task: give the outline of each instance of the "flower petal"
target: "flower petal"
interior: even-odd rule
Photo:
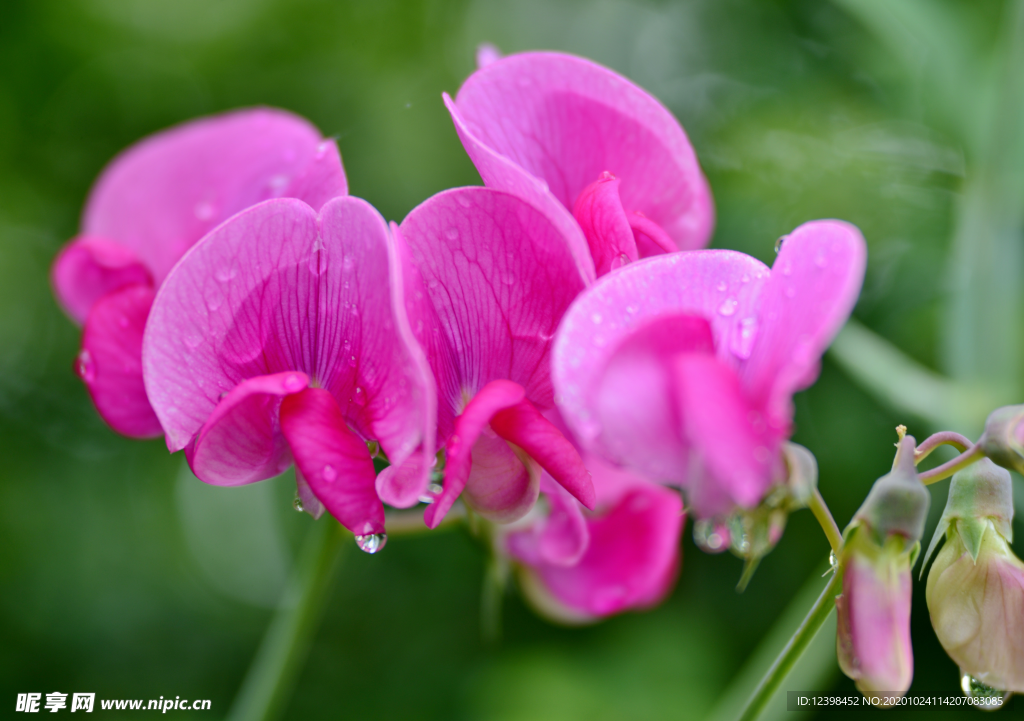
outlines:
[[[315,161],[323,143],[318,130],[302,118],[280,110],[253,108],[192,121],[144,139],[115,159],[102,173],[88,199],[83,220],[83,234],[109,239],[132,251],[160,283],[183,253],[206,233],[231,216],[255,203],[284,194],[290,183]],[[329,174],[315,173],[334,184],[334,188],[316,188],[310,201],[347,192],[340,166]]]
[[[142,349],[143,333],[154,295],[152,288],[147,285],[132,285],[106,295],[93,305],[85,325],[82,340],[82,349],[77,362],[77,372],[84,382],[101,417],[117,432],[133,438],[147,438],[161,436],[162,429],[146,395],[142,371]]]
[[[547,515],[532,523],[525,529],[511,531],[504,540],[510,554],[521,562],[534,566],[545,564],[565,567],[577,565],[589,543],[589,531],[579,503],[547,475],[541,477],[541,487],[549,508]]]
[[[791,395],[810,385],[818,375],[820,357],[849,316],[856,302],[863,280],[866,261],[866,247],[862,236],[856,227],[842,221],[822,220],[803,224],[785,238],[760,299],[760,329],[741,375],[744,387],[756,406],[767,408],[774,424],[788,423],[791,416]]]
[[[331,138],[321,143],[307,166],[292,179],[282,197],[290,197],[302,200],[313,208],[318,210],[334,197],[348,195],[347,181],[336,141]]]
[[[595,441],[601,431],[598,406],[600,382],[610,358],[627,336],[662,315],[687,315],[703,317],[709,323],[717,357],[731,367],[738,367],[748,355],[757,331],[758,296],[768,275],[768,269],[754,258],[732,251],[713,250],[663,255],[633,263],[602,278],[576,299],[563,318],[552,349],[552,379],[563,417],[586,450],[598,450]],[[637,374],[636,383],[646,380]]]
[[[347,426],[338,403],[327,390],[320,388],[308,388],[285,398],[280,406],[280,424],[299,469],[315,496],[337,520],[356,535],[384,533],[384,506],[376,495],[375,486],[376,473],[366,445]]]
[[[585,234],[594,263],[596,275],[601,276],[614,269],[638,259],[637,244],[619,196],[619,180],[606,172],[597,180],[588,186],[577,196],[573,208],[573,214]]]
[[[447,444],[447,460],[442,494],[426,509],[424,517],[428,527],[433,528],[442,520],[465,487],[472,467],[472,450],[477,440],[496,412],[522,402],[526,391],[518,384],[505,380],[496,380],[487,384],[468,402],[462,412],[454,421],[454,430]]]
[[[247,484],[279,475],[291,465],[292,457],[278,419],[279,410],[284,396],[304,390],[309,382],[309,376],[299,372],[284,372],[245,379],[223,397],[186,449],[186,457],[195,475],[205,482],[215,485],[230,486]]]
[[[96,301],[106,294],[131,285],[152,286],[152,279],[149,272],[130,250],[116,243],[100,237],[79,236],[67,244],[60,252],[54,262],[51,272],[51,281],[59,303],[77,323],[82,324]]]
[[[471,452],[471,466],[462,495],[463,500],[475,511],[492,523],[505,524],[518,520],[527,514],[537,501],[539,494],[541,470],[536,462],[520,449],[513,447],[486,426],[474,442]]]
[[[436,313],[425,319],[423,336],[438,385],[438,434],[446,439],[463,404],[492,380],[507,379],[525,388],[527,398],[544,410],[553,404],[549,365],[550,340],[566,307],[585,286],[562,235],[540,212],[514,196],[482,188],[460,188],[437,194],[413,210],[399,228],[422,278],[423,287]]]
[[[714,216],[710,192],[689,142],[679,123],[659,102],[624,77],[583,58],[553,52],[532,52],[512,55],[493,61],[470,76],[460,89],[454,104],[477,144],[490,151],[491,160],[480,164],[480,150],[465,143],[486,184],[497,189],[516,192],[493,173],[494,157],[502,157],[546,183],[552,195],[566,208],[572,208],[576,197],[605,170],[622,179],[622,203],[628,212],[639,211],[663,228],[682,250],[703,247],[710,237]]]

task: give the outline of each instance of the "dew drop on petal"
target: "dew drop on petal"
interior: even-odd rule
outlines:
[[[594,324],[600,324],[602,321],[602,314],[596,312],[592,314],[591,319]]]
[[[195,332],[187,333],[184,339],[185,344],[188,348],[193,349],[197,348],[202,342],[202,336]]]
[[[732,316],[735,312],[736,308],[738,304],[735,298],[730,297],[723,302],[718,309],[719,314],[726,317]]]
[[[723,292],[727,290],[728,286],[726,282],[724,281],[720,281],[717,285],[716,287],[719,292]]]
[[[328,464],[323,467],[322,472],[322,476],[325,481],[330,482],[336,480],[337,476],[337,472],[334,467]]]
[[[741,278],[741,282],[745,284],[749,283],[750,281],[750,276],[747,274],[743,274]]]
[[[626,309],[627,314],[633,315],[637,313],[639,309],[637,305],[626,305]]]
[[[343,271],[347,272],[351,271],[354,267],[354,261],[350,255],[346,255],[343,259],[342,264]]]
[[[356,543],[360,550],[373,555],[383,549],[387,541],[387,535],[383,532],[374,534],[356,535],[355,538]]]
[[[788,260],[782,265],[781,271],[784,276],[790,276],[792,269],[791,264]]]
[[[213,218],[215,211],[214,205],[209,202],[206,201],[197,203],[194,209],[194,214],[197,219],[201,221],[207,221]]]
[[[465,208],[469,208],[471,204],[469,199],[463,194],[461,193],[456,196],[457,201],[461,206]]]
[[[129,320],[127,316],[121,315],[118,319],[118,323],[119,327],[123,329],[128,328],[129,324]]]
[[[79,354],[76,360],[75,367],[76,372],[81,379],[85,382],[90,383],[95,380],[96,372],[95,366],[90,353],[87,349],[83,349]]]
[[[758,329],[758,323],[756,317],[749,317],[741,320],[735,328],[730,346],[732,353],[740,359],[745,360],[750,357]]]
[[[786,299],[793,299],[796,294],[796,289],[792,286],[788,286],[784,292]]]
[[[350,367],[354,367],[357,365],[357,361],[356,357],[353,355],[349,357],[348,363]]]
[[[456,240],[459,236],[459,232],[457,228],[454,227],[450,227],[445,230],[445,236],[450,240]]]
[[[500,277],[502,283],[508,286],[515,285],[516,281],[515,276],[511,273],[502,273]]]
[[[366,395],[363,389],[357,386],[354,390],[352,399],[355,404],[361,407],[366,405]]]
[[[237,274],[237,270],[232,267],[227,267],[225,268],[221,267],[215,273],[215,277],[219,282],[226,283],[232,280]]]
[[[284,389],[289,392],[296,392],[306,387],[307,384],[303,381],[301,376],[297,374],[291,374],[284,380],[283,385]]]

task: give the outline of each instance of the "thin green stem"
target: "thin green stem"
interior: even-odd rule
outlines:
[[[943,464],[918,475],[923,485],[929,485],[949,477],[953,475],[957,472],[984,458],[984,455],[979,445],[973,445],[965,452],[944,464]]]
[[[809,504],[810,509],[818,521],[828,540],[833,552],[838,556],[843,544],[842,534],[821,494],[819,489],[815,488],[814,493]]]
[[[915,450],[915,464],[919,463],[927,457],[933,451],[942,445],[950,445],[954,447],[962,453],[974,444],[967,437],[953,431],[942,431],[934,434],[919,444]]]
[[[307,655],[334,576],[343,542],[352,537],[332,518],[328,516],[314,524],[308,535],[279,607],[267,630],[228,717],[230,721],[269,721],[279,717],[285,708]]]
[[[835,572],[801,624],[797,629],[758,685],[740,716],[738,721],[755,721],[763,712],[766,706],[829,616],[835,606],[835,596],[838,588],[841,584],[842,569]]]

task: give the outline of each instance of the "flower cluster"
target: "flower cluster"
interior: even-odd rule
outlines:
[[[52,274],[56,295],[71,317],[84,325],[78,370],[101,416],[117,431],[133,437],[164,436],[170,452],[182,450],[197,478],[225,487],[261,481],[296,466],[298,506],[316,517],[328,510],[371,553],[383,548],[387,531],[386,507],[424,506],[424,523],[433,529],[460,503],[487,528],[494,550],[516,565],[524,592],[542,612],[566,622],[583,622],[656,603],[668,593],[678,571],[684,509],[701,523],[736,529],[725,546],[754,561],[777,541],[788,511],[806,504],[815,484],[790,443],[793,394],[814,382],[821,355],[852,310],[865,272],[865,243],[855,227],[835,220],[807,222],[785,237],[772,268],[736,251],[705,250],[715,221],[710,191],[683,128],[661,104],[626,79],[585,59],[554,53],[526,53],[502,58],[489,50],[454,98],[443,96],[459,135],[485,186],[452,189],[426,199],[400,223],[389,223],[366,201],[350,196],[337,148],[303,120],[277,110],[247,110],[196,121],[143,140],[105,169],[88,201],[81,234],[58,255]]]

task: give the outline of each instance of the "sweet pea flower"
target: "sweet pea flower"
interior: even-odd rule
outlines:
[[[435,195],[413,210],[396,231],[407,247],[431,312],[423,314],[423,326],[415,324],[437,381],[438,443],[446,449],[443,490],[433,496],[424,516],[428,526],[436,527],[459,495],[482,516],[496,522],[511,522],[528,512],[538,497],[542,470],[590,509],[595,501],[593,485],[576,449],[542,413],[553,409],[549,359],[551,339],[566,308],[584,287],[584,279],[564,238],[540,211],[515,196],[485,188],[457,188]]]
[[[546,476],[540,484],[549,509],[546,515],[536,511],[500,537],[504,550],[516,563],[523,594],[539,612],[553,620],[569,624],[590,623],[615,613],[657,605],[670,591],[680,566],[680,538],[685,519],[680,494],[632,473],[615,468],[593,456],[585,456],[584,461],[594,480],[597,507],[594,513],[583,512],[579,503]]]
[[[672,114],[650,95],[620,75],[586,59],[554,52],[531,52],[501,57],[489,46],[478,55],[481,67],[464,82],[454,101],[445,93],[444,99],[465,148],[487,186],[515,194],[541,210],[564,235],[587,280],[641,257],[705,246],[710,237],[715,219],[710,192],[687,136]]]
[[[105,168],[91,191],[83,215],[81,233],[61,250],[52,267],[52,282],[58,301],[73,320],[84,326],[81,350],[75,367],[102,418],[118,433],[139,438],[159,436],[162,430],[144,391],[141,366],[142,333],[155,293],[178,259],[201,237],[235,213],[271,197],[296,197],[318,209],[330,198],[347,194],[346,179],[335,142],[323,139],[309,122],[283,111],[257,107],[193,121],[147,137],[121,154]]]
[[[561,414],[585,450],[655,481],[681,485],[687,493],[688,507],[700,518],[726,514],[738,507],[751,509],[786,472],[779,448],[791,433],[793,393],[810,385],[817,376],[820,356],[852,310],[862,282],[866,251],[863,239],[855,227],[839,221],[814,221],[800,226],[783,242],[772,269],[744,254],[720,249],[663,255],[634,263],[602,278],[575,300],[558,329],[552,356],[552,377]]]
[[[424,491],[433,454],[434,391],[429,365],[411,330],[419,306],[405,302],[408,267],[404,256],[380,215],[361,198],[343,197],[328,201],[318,212],[298,199],[271,199],[235,215],[196,245],[168,275],[153,304],[142,345],[145,385],[172,452],[183,449],[195,476],[214,485],[240,485],[276,476],[295,462],[301,505],[315,516],[325,508],[355,534],[363,550],[378,551],[385,539],[383,500],[411,506]],[[395,469],[413,467],[421,472],[378,477],[366,442],[377,440]],[[391,486],[397,477],[405,486]]]

